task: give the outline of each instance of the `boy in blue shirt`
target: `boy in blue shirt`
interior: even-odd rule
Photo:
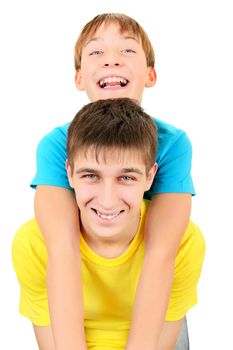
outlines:
[[[191,209],[191,197],[194,193],[191,175],[191,157],[192,153],[190,141],[184,132],[155,119],[158,129],[158,140],[159,146],[157,159],[158,171],[154,182],[146,197],[152,200],[147,214],[145,240],[145,258],[136,294],[131,325],[126,350],[156,349],[159,339],[167,308],[174,270],[174,262],[181,239],[189,221]],[[83,322],[83,309],[80,268],[81,264],[80,255],[77,247],[79,243],[79,219],[74,194],[69,185],[65,168],[66,154],[66,135],[68,125],[56,129],[44,137],[38,146],[37,155],[37,172],[31,186],[36,187],[35,202],[35,215],[44,238],[48,252],[47,281],[48,295],[54,340],[57,350],[70,349],[86,349]],[[141,103],[144,87],[152,87],[156,81],[156,73],[154,69],[154,51],[146,34],[140,25],[132,18],[119,14],[103,14],[96,17],[83,28],[75,47],[75,64],[76,72],[75,81],[78,89],[86,92],[91,101],[110,98],[129,97]]]

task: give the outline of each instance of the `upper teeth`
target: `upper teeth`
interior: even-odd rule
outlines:
[[[109,77],[105,78],[99,81],[101,82],[99,82],[100,86],[106,85],[104,84],[115,82],[125,84],[127,83],[127,80],[121,77]]]
[[[110,215],[104,214],[103,214],[97,210],[96,211],[98,216],[104,219],[111,220],[117,217],[120,213],[120,211],[114,214],[108,214]]]

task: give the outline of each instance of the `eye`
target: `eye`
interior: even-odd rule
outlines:
[[[128,54],[132,54],[136,53],[136,51],[132,49],[129,48],[125,49],[124,49],[120,52]]]
[[[84,176],[83,174],[81,178],[82,178],[90,180],[94,180],[98,177],[94,174],[84,174]]]
[[[126,175],[122,176],[121,179],[125,182],[131,182],[135,180],[135,177]]]
[[[93,51],[88,55],[90,56],[99,55],[103,54],[103,51],[99,50],[95,50]]]

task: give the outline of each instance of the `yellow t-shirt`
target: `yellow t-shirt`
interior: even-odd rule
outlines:
[[[128,249],[119,257],[111,259],[101,258],[89,248],[81,235],[80,248],[82,260],[82,273],[84,308],[84,319],[86,338],[88,349],[98,350],[111,349],[124,349],[127,340],[135,294],[144,256],[143,226],[148,203],[145,199],[142,203],[140,224],[137,232]],[[27,223],[17,232],[13,242],[13,263],[20,285],[20,313],[31,320],[35,325],[46,326],[50,325],[46,284],[46,275],[47,253],[43,238],[34,219]],[[197,303],[197,284],[200,276],[205,250],[205,244],[204,239],[198,227],[190,222],[182,240],[175,262],[175,270],[166,320],[172,321],[183,318],[189,309]]]

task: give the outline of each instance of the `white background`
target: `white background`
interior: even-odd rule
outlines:
[[[188,313],[191,350],[212,350],[233,349],[232,329],[233,295],[232,280],[233,276],[232,221],[232,128],[229,121],[233,114],[232,102],[233,93],[232,12],[229,1],[186,0],[166,1],[95,0],[75,1],[58,1],[8,0],[0,3],[0,118],[1,185],[0,200],[0,325],[1,329],[0,349],[15,349],[32,350],[37,348],[30,322],[18,315],[19,288],[11,264],[11,242],[15,231],[22,223],[33,216],[33,201],[34,191],[28,187],[35,172],[35,154],[38,141],[49,130],[72,119],[79,108],[88,101],[84,93],[77,92],[74,84],[73,49],[75,41],[83,25],[97,14],[104,12],[122,12],[135,18],[146,30],[156,50],[156,67],[158,78],[156,87],[146,90],[143,105],[148,112],[185,130],[191,139],[193,146],[193,174],[197,195],[193,201],[193,218],[203,230],[207,243],[207,252],[203,271],[199,285],[199,304]]]

